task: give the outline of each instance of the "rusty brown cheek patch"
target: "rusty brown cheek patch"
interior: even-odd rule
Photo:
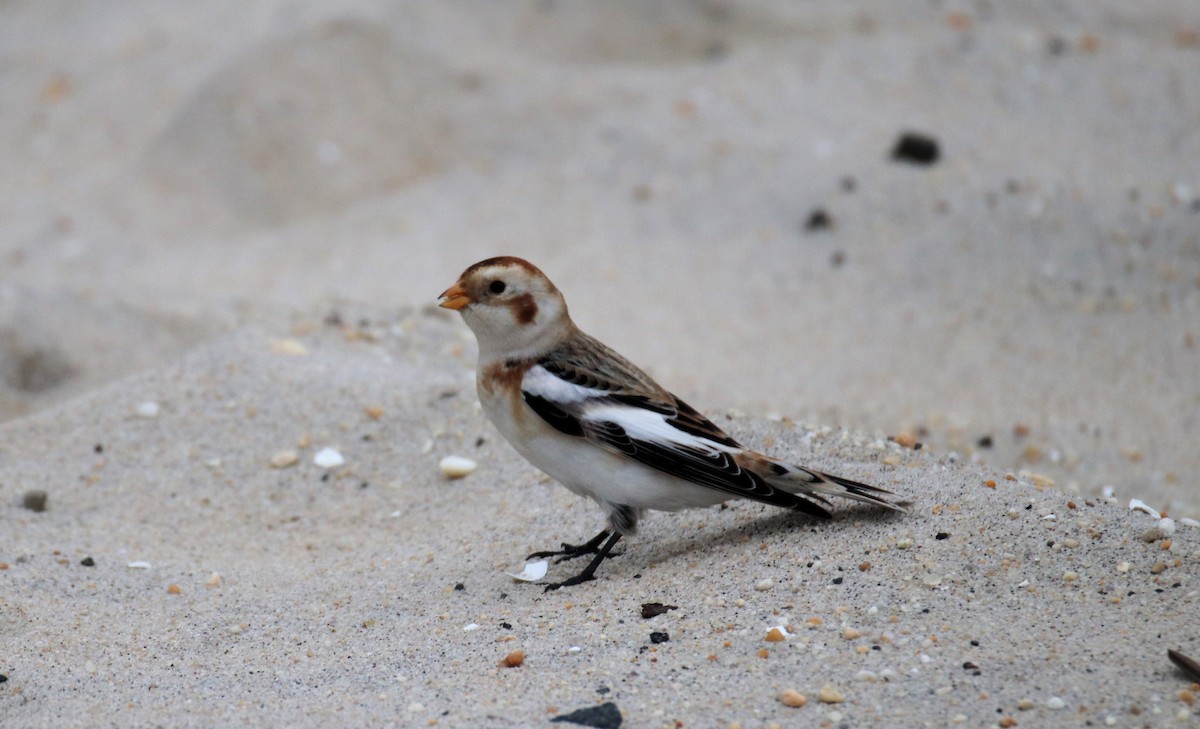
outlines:
[[[522,324],[528,324],[533,322],[536,318],[538,311],[538,307],[532,294],[526,293],[512,299],[510,303],[518,322]]]
[[[483,382],[490,393],[497,387],[505,391],[519,391],[527,366],[510,366],[505,363],[498,363],[488,366],[485,370],[483,376]]]

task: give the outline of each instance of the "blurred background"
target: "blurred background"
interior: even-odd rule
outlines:
[[[471,262],[497,254],[523,255],[544,269],[566,294],[576,320],[704,411],[732,410],[908,438],[1004,472],[1034,472],[1071,491],[1141,498],[1177,516],[1200,517],[1200,5],[1193,0],[1009,3],[932,1],[516,0],[161,2],[88,3],[8,0],[0,12],[0,420],[19,419],[131,373],[159,365],[247,322],[277,327],[353,300],[394,318],[404,307],[428,305]],[[912,155],[896,146],[906,133],[920,142]]]

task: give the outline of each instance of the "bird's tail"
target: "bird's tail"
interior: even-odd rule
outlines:
[[[907,513],[907,509],[900,505],[888,501],[881,497],[894,494],[885,489],[777,460],[766,456],[760,456],[765,463],[765,468],[757,469],[769,485],[794,494],[802,494],[828,506],[828,500],[824,497],[831,496],[842,497]]]

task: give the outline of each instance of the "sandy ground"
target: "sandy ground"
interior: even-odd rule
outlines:
[[[6,3],[0,10],[0,220],[0,676],[2,726],[295,724],[521,726],[613,701],[629,726],[906,725],[1190,725],[1197,720],[1165,648],[1200,654],[1197,611],[1200,529],[1178,520],[1174,535],[1149,534],[1154,518],[1125,508],[1133,496],[1179,519],[1200,514],[1200,95],[1200,9],[1190,2],[1020,4],[787,2],[345,3]],[[594,583],[555,595],[508,579],[525,553],[596,532],[596,510],[543,479],[498,439],[473,402],[473,343],[461,322],[425,307],[469,262],[504,252],[536,261],[566,293],[576,319],[745,440],[787,457],[889,487],[914,502],[907,518],[847,507],[826,525],[747,504],[652,518]],[[935,137],[942,153],[933,165],[899,163],[888,155],[905,130]],[[436,463],[454,453],[481,463],[467,479],[446,482]],[[312,463],[326,445],[347,459],[330,470]],[[21,506],[30,489],[50,494],[45,513]],[[646,601],[679,606],[652,620],[639,617]],[[776,700],[786,688],[808,696],[802,709]],[[916,452],[887,441],[903,433],[927,445]],[[763,642],[775,625],[791,626],[787,642]],[[497,665],[516,648],[527,654],[519,669]],[[273,469],[271,458],[291,449],[299,463]],[[817,700],[825,684],[842,692],[842,704]]]

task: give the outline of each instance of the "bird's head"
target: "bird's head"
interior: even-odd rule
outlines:
[[[478,340],[481,355],[510,357],[521,356],[535,356],[547,350],[570,329],[571,323],[563,296],[550,280],[537,268],[523,259],[506,256],[484,260],[469,267],[461,275],[456,283],[441,294],[438,305],[459,312]]]

